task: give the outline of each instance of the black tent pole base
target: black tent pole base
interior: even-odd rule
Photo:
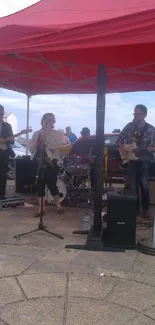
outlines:
[[[139,241],[138,244],[138,249],[141,253],[149,255],[155,256],[155,243],[151,240],[150,240],[143,239]]]
[[[86,235],[89,235],[89,231],[81,230],[76,230],[78,231],[73,231],[72,234]]]
[[[38,228],[28,232],[19,234],[19,235],[14,236],[14,238],[19,239],[23,236],[28,235],[34,233],[38,231],[43,231],[53,236],[63,240],[65,238],[60,235],[52,232],[48,230],[47,230],[42,221],[40,221],[38,225]]]
[[[96,236],[94,235],[92,230],[91,230],[88,235],[86,242],[84,245],[66,245],[65,248],[70,249],[80,250],[95,251],[103,251],[104,249],[104,248],[101,241],[100,236]]]

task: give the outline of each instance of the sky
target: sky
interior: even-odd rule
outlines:
[[[53,112],[56,117],[56,129],[65,129],[66,125],[70,125],[73,131],[79,136],[81,129],[86,126],[90,128],[92,134],[94,134],[96,129],[96,95],[44,95],[40,96],[33,96],[30,101],[30,125],[34,131],[40,128],[40,121],[43,114],[47,112]],[[137,92],[139,93],[110,94],[106,96],[105,132],[111,132],[115,129],[122,129],[133,117],[134,106],[138,104],[143,104],[147,106],[148,110],[148,114],[147,121],[155,126],[155,92]],[[26,107],[27,105],[26,96],[19,93],[0,88],[0,102],[8,113],[12,113],[16,115],[18,122],[18,131],[26,127]],[[15,0],[0,0],[0,16],[2,17],[15,12],[37,2],[33,0],[21,0],[18,2]]]

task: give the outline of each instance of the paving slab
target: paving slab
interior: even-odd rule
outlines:
[[[68,294],[69,296],[78,297],[92,298],[103,299],[112,291],[118,280],[111,277],[96,276],[87,274],[71,274],[69,277],[69,290]]]
[[[18,280],[25,294],[28,299],[34,298],[49,297],[57,297],[64,296],[65,294],[66,280],[67,282],[65,274],[61,274],[55,273],[53,274],[42,274],[24,275],[18,276]]]
[[[77,257],[80,253],[80,251],[79,250],[63,249],[56,250],[52,249],[54,250],[50,250],[40,259],[43,260],[53,261],[64,262],[68,262],[72,261],[73,262],[74,258],[75,259],[74,263],[75,262]]]
[[[145,316],[141,315],[142,316],[137,317],[134,319],[130,321],[125,325],[155,325],[155,321]]]
[[[26,232],[33,231],[31,230],[38,228],[35,226],[32,227],[31,224],[25,224],[27,225],[20,223],[17,225],[18,224],[14,225],[10,230],[9,228],[8,234],[11,235],[12,235],[12,237]]]
[[[48,249],[38,248],[28,246],[10,245],[1,245],[0,248],[0,254],[16,256],[26,257],[30,257],[39,258],[43,256],[47,253]]]
[[[115,252],[111,251],[95,252],[65,249],[66,244],[84,244],[88,236],[73,235],[71,231],[83,228],[81,219],[86,210],[65,208],[65,216],[58,215],[55,208],[49,207],[44,219],[48,229],[64,235],[64,241],[42,232],[36,233],[23,237],[19,240],[12,238],[16,234],[36,228],[39,220],[33,217],[34,208],[21,208],[14,210],[6,211],[0,215],[0,310],[0,325],[54,325],[82,325],[94,325],[95,321],[99,325],[155,325],[155,301],[155,262],[153,257],[143,255],[135,251]],[[149,236],[150,230],[139,226],[137,231],[138,236]]]
[[[120,281],[114,289],[112,293],[108,296],[107,300],[110,302],[115,303],[119,305],[133,309],[135,309],[140,312],[142,312],[153,305],[155,305],[155,287],[147,286],[149,285],[134,282],[130,281],[120,280]]]
[[[67,319],[66,325],[82,325],[80,324],[88,325],[92,324],[103,325],[108,325],[106,324],[115,325],[125,325],[131,319],[135,318],[137,314],[136,313],[136,312],[130,309],[118,306],[115,306],[111,304],[107,303],[105,303],[101,300],[92,299],[88,298],[76,298],[70,297],[72,298],[69,298],[68,308]]]
[[[154,320],[155,320],[155,306],[151,306],[153,307],[149,308],[146,312],[145,310],[145,315],[146,315]],[[151,304],[153,305],[153,303]]]
[[[134,270],[134,271],[125,272],[123,271],[114,271],[109,274],[113,277],[119,278],[142,283],[147,284],[151,286],[155,286],[155,274],[145,273],[143,272],[139,273]],[[105,274],[107,274],[107,270],[106,269]]]
[[[14,256],[2,255],[1,253],[0,258],[0,277],[15,275],[18,275],[31,265],[33,263],[37,260],[36,259],[31,257],[24,257]]]
[[[100,252],[95,252],[81,251],[76,257],[76,263],[78,264],[97,267],[102,267],[107,269],[109,268],[114,269],[127,271],[131,269],[133,267],[134,263],[137,253],[136,251],[118,252],[104,252],[106,251]]]
[[[72,272],[84,274],[95,274],[97,275],[101,273],[102,272],[102,268],[100,268],[100,269],[93,266],[90,266],[77,264],[65,262],[50,261],[43,259],[45,260],[38,260],[38,261],[34,263],[23,272],[25,274],[30,274],[39,273],[37,274],[44,273],[72,273]]]
[[[0,306],[2,306],[6,304],[18,301],[25,299],[25,297],[22,292],[15,278],[13,278],[9,277],[9,278],[0,279]]]
[[[64,298],[44,298],[43,299],[39,299],[26,301],[17,303],[15,303],[12,305],[5,306],[5,307],[1,309],[0,314],[0,318],[8,324],[11,325],[62,325],[63,319]]]
[[[69,244],[77,244],[84,245],[87,237],[85,235],[84,237],[78,236],[78,238],[75,236],[64,236],[64,240],[62,240],[56,237],[40,231],[34,234],[29,235],[24,238],[28,241],[31,246],[38,247],[46,248],[48,247],[52,249],[65,249],[65,246]],[[25,240],[22,238],[21,237],[21,241]],[[47,229],[50,230],[50,227]],[[60,233],[58,232],[57,232],[58,234]]]
[[[10,235],[5,235],[4,237],[3,244],[12,245],[24,246],[25,245],[30,245],[31,241],[30,239],[32,238],[25,236],[24,236],[20,238],[17,239],[13,236],[9,234]]]
[[[155,273],[155,258],[152,257],[154,256],[151,256],[139,253],[136,259],[136,262],[134,266],[134,270],[138,273],[144,272],[147,273],[147,272],[151,273]]]

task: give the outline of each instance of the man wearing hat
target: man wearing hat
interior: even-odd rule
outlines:
[[[90,136],[90,129],[86,127],[84,127],[80,133],[81,133],[81,137],[76,141],[73,143],[70,151],[70,154],[84,155],[88,155],[90,150],[91,145]]]
[[[90,137],[90,129],[86,127],[84,127],[80,133],[81,133],[81,137],[82,139],[86,139],[86,138]]]

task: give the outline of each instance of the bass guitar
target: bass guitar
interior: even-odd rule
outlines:
[[[21,135],[26,134],[32,132],[32,129],[30,128],[26,128],[28,129],[25,129],[20,132],[9,137],[4,138],[0,138],[0,144],[2,144],[6,143],[11,140],[15,138],[20,136]]]

